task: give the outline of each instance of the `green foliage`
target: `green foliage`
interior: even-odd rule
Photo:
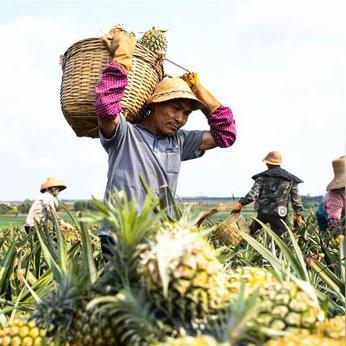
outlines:
[[[78,200],[73,203],[73,210],[76,211],[83,211],[88,210],[93,211],[97,210],[94,204],[93,200]]]
[[[9,204],[1,203],[0,206],[0,215],[17,215],[19,211],[17,207]]]
[[[28,213],[33,202],[27,199],[25,200],[17,206],[19,212],[23,214],[27,214]]]

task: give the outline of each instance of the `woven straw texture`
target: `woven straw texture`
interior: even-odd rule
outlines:
[[[101,76],[103,70],[110,60],[110,55],[101,38],[89,38],[75,43],[66,51],[62,58],[62,65],[63,73],[60,94],[60,98],[62,111],[67,121],[78,137],[98,137],[98,128],[94,105],[96,85]],[[146,103],[158,83],[162,80],[164,75],[163,66],[163,57],[155,54],[150,51],[145,47],[137,42],[132,63],[133,67],[128,76],[128,85],[125,90],[123,98],[121,103],[123,112],[128,120],[133,123],[141,121],[143,117],[143,111]]]
[[[237,214],[232,214],[224,220],[213,233],[213,237],[223,244],[229,246],[234,246],[238,245],[241,241],[242,237],[239,232],[239,229],[249,234],[250,230],[245,220],[241,215]]]

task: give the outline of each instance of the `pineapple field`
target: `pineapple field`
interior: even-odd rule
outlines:
[[[281,238],[265,225],[261,234],[256,239],[247,234],[251,216],[230,222],[209,217],[201,219],[206,211],[198,212],[186,204],[176,204],[173,213],[168,214],[158,197],[149,192],[141,212],[121,195],[115,195],[111,202],[93,201],[96,212],[84,212],[77,217],[67,210],[64,211],[69,224],[59,222],[58,217],[48,226],[39,225],[29,234],[17,226],[4,228],[0,240],[0,345],[63,345],[67,346],[108,345],[186,346],[299,345],[345,345],[345,236],[328,232],[321,237],[313,212],[306,216],[306,222],[298,229],[292,230],[288,225],[286,234]],[[105,225],[112,230],[113,243],[109,245],[110,255],[104,260],[97,232]]]

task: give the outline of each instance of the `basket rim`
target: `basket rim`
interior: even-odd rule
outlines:
[[[139,58],[150,64],[154,63],[156,65],[161,65],[164,60],[164,55],[156,54],[143,45],[137,41],[136,44],[136,49],[134,50],[133,57]],[[91,37],[89,38],[83,39],[76,42],[69,46],[65,52],[61,55],[61,59],[60,63],[63,71],[64,71],[67,60],[74,56],[76,54],[83,50],[83,49],[78,50],[78,46],[83,44],[89,41],[102,41],[102,37]],[[152,58],[153,61],[138,53],[138,49],[143,51]],[[85,51],[92,50],[94,49],[85,49]],[[75,50],[72,54],[71,52],[74,48]],[[109,57],[111,60],[111,56],[109,53]],[[107,49],[105,46],[105,52]]]

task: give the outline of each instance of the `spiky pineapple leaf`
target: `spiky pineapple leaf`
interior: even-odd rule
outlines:
[[[12,273],[13,268],[16,254],[16,238],[14,237],[12,243],[8,249],[0,265],[0,294],[3,293],[5,288]]]
[[[87,304],[86,309],[90,311],[97,309],[99,312],[107,314],[117,326],[117,330],[121,341],[124,345],[147,345],[151,344],[155,341],[161,340],[165,336],[166,330],[162,328],[162,324],[155,315],[151,305],[145,296],[143,291],[139,290],[133,290],[129,287],[126,287],[114,296],[103,296],[95,298]]]
[[[42,250],[43,255],[46,262],[49,268],[52,272],[54,277],[57,282],[61,282],[62,278],[63,278],[63,274],[60,267],[58,265],[52,256],[41,236],[39,229],[39,228],[36,227],[36,233],[38,237]]]

